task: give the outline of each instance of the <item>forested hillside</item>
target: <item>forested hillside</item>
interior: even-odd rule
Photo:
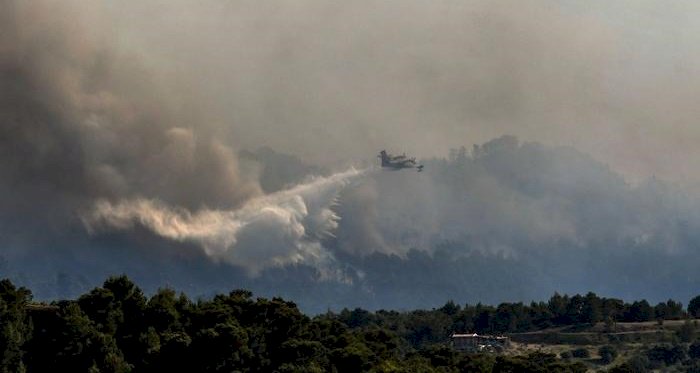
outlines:
[[[374,372],[543,371],[578,372],[587,370],[584,364],[545,353],[532,353],[520,355],[466,354],[451,350],[448,337],[454,332],[504,333],[539,330],[555,326],[593,325],[602,319],[608,322],[677,319],[686,317],[687,313],[680,303],[670,300],[652,307],[644,300],[629,304],[616,299],[601,298],[593,294],[569,296],[554,295],[549,301],[529,304],[505,303],[495,307],[478,304],[462,306],[450,301],[441,308],[406,312],[384,311],[370,312],[360,309],[331,312],[311,317],[300,312],[294,303],[278,298],[255,298],[249,291],[237,290],[205,300],[193,300],[170,289],[163,289],[148,297],[125,276],[108,278],[103,285],[74,300],[57,301],[50,304],[33,303],[31,292],[6,280],[0,281],[0,318],[3,322],[0,334],[1,372],[89,371],[94,372],[229,372],[236,371],[259,372]],[[681,360],[691,358],[700,345],[693,344],[682,351]],[[694,298],[687,310],[695,317],[700,311],[700,298]],[[666,350],[651,350],[662,358],[667,357]],[[689,343],[695,338],[692,330],[684,342]]]

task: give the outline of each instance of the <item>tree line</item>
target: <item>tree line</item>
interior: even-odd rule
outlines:
[[[302,313],[295,304],[280,298],[254,298],[250,291],[237,290],[205,300],[193,300],[170,289],[161,289],[149,298],[125,276],[108,278],[103,284],[74,300],[55,301],[50,304],[32,302],[31,290],[16,286],[9,280],[0,280],[0,372],[39,372],[54,371],[117,372],[186,371],[209,372],[372,372],[547,371],[574,372],[585,371],[585,365],[562,360],[553,355],[538,353],[516,357],[462,354],[452,350],[447,342],[452,331],[503,332],[518,331],[606,319],[643,321],[653,317],[680,318],[686,314],[679,303],[671,301],[651,307],[644,301],[630,304],[598,297],[591,293],[585,296],[553,296],[547,303],[505,303],[495,307],[479,305],[462,307],[450,301],[438,309],[408,312],[351,310],[331,312],[311,317]]]
[[[453,301],[449,301],[439,308],[431,310],[421,310],[402,312],[381,310],[376,312],[370,312],[359,308],[352,310],[345,309],[336,314],[330,313],[325,316],[338,319],[350,327],[365,327],[374,326],[383,327],[394,331],[416,348],[441,341],[453,332],[475,332],[481,334],[501,334],[537,331],[553,327],[569,326],[602,322],[612,331],[617,322],[640,322],[660,320],[677,320],[689,317],[700,317],[700,296],[692,298],[686,311],[681,303],[670,299],[653,306],[645,300],[628,303],[619,299],[600,297],[590,291],[585,295],[576,295],[572,296],[555,294],[546,302],[533,302],[528,305],[521,302],[513,303],[502,303],[496,307],[481,304],[460,306]]]

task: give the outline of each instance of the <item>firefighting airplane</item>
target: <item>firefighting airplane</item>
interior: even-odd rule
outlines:
[[[381,160],[381,167],[386,168],[397,170],[407,168],[415,168],[418,172],[422,171],[424,166],[417,164],[415,158],[408,158],[405,154],[401,155],[394,156],[388,153],[383,149],[378,156]]]

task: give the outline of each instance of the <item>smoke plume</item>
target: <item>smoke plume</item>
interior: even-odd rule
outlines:
[[[530,0],[516,4],[483,0],[382,2],[378,1],[333,2],[309,0],[275,2],[155,0],[138,2],[70,0],[0,1],[0,274],[32,288],[39,299],[73,296],[113,274],[127,273],[148,291],[170,285],[198,296],[245,286],[262,295],[286,295],[312,311],[347,306],[410,308],[432,306],[447,300],[489,302],[540,299],[559,292],[594,291],[613,297],[687,300],[699,288],[700,206],[697,199],[698,127],[699,47],[696,2],[647,0],[589,1]],[[380,148],[419,157],[426,166],[424,172],[364,172]],[[340,172],[354,165],[362,171]]]
[[[206,207],[231,208],[260,193],[257,181],[241,177],[234,151],[215,137],[205,124],[207,116],[196,117],[179,107],[179,99],[172,97],[158,81],[158,74],[146,68],[138,59],[115,48],[108,33],[87,24],[87,12],[95,6],[80,8],[81,2],[40,2],[2,1],[0,12],[6,20],[0,26],[0,122],[0,179],[0,217],[3,235],[13,241],[34,241],[36,230],[49,231],[41,237],[61,235],[79,224],[78,211],[90,208],[95,199],[118,200],[124,198],[154,198],[188,208]]]

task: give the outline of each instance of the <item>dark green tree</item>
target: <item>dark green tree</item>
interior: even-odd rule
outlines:
[[[146,358],[148,346],[141,344],[148,341],[141,336],[149,331],[146,325],[145,312],[147,300],[142,291],[125,275],[108,278],[101,288],[93,289],[90,293],[79,298],[78,303],[87,316],[93,321],[100,332],[114,337],[120,349],[123,353],[127,361],[140,367]]]
[[[670,299],[666,302],[661,302],[654,307],[656,319],[665,320],[675,320],[683,318],[683,308],[681,303]]]
[[[244,328],[232,321],[227,323],[220,323],[211,328],[204,329],[194,335],[191,346],[190,353],[197,357],[192,363],[191,371],[212,372],[230,372],[241,370],[248,365],[251,360],[252,354],[248,346],[248,337],[245,328]]]
[[[585,297],[581,314],[580,321],[584,323],[594,324],[602,320],[602,307],[600,298],[597,297],[595,293],[589,292]]]
[[[633,302],[627,309],[625,313],[625,321],[634,322],[640,322],[649,321],[653,320],[654,316],[654,310],[649,304],[646,300],[642,300]]]
[[[51,350],[46,354],[49,359],[50,367],[52,371],[69,372],[88,371],[122,373],[131,371],[132,366],[125,361],[122,353],[117,346],[113,337],[99,331],[77,304],[68,301],[59,308],[59,323],[53,335],[54,340],[50,346]],[[34,371],[41,371],[44,369],[37,369]]]
[[[31,298],[31,292],[24,288],[16,288],[10,280],[5,279],[0,281],[0,372],[4,373],[15,372],[19,372],[24,370],[23,359],[25,342],[30,338],[30,327],[27,318],[26,311],[26,307]]]
[[[689,301],[688,306],[688,314],[693,317],[696,318],[700,318],[700,296],[696,296]]]

